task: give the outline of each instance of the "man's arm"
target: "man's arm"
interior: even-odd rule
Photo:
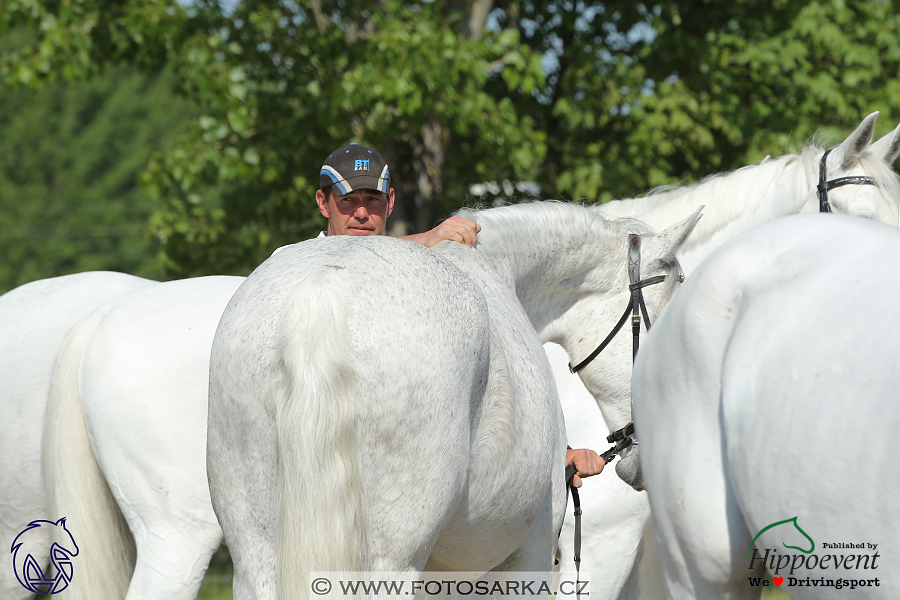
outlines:
[[[480,225],[467,219],[457,216],[452,216],[430,231],[412,235],[404,236],[401,239],[412,241],[427,247],[431,247],[444,240],[450,240],[469,245],[475,247],[477,240],[476,235],[481,229]]]

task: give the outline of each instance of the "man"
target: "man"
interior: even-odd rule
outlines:
[[[320,171],[320,189],[315,193],[320,212],[328,219],[328,232],[324,235],[381,235],[385,228],[387,219],[393,209],[396,194],[390,184],[389,169],[381,155],[376,150],[360,145],[352,144],[336,150],[329,155]],[[480,225],[458,216],[452,216],[430,231],[402,237],[430,248],[442,240],[450,240],[474,246]]]
[[[392,212],[395,199],[394,189],[390,185],[390,175],[388,167],[382,156],[375,150],[362,145],[352,144],[333,151],[326,159],[320,171],[320,189],[316,193],[316,200],[320,211],[328,220],[328,229],[319,236],[343,235],[362,236],[383,234],[387,218]],[[423,233],[402,237],[430,248],[441,241],[449,240],[476,246],[476,234],[482,229],[477,223],[457,216],[452,216],[433,229]],[[575,487],[582,487],[581,478],[598,474],[603,470],[604,462],[595,451],[585,449],[568,449],[565,465],[575,465],[577,471],[572,480]]]

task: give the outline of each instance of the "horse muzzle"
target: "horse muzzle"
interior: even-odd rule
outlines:
[[[641,470],[639,452],[639,447],[636,441],[621,453],[615,468],[617,475],[626,483],[632,487],[637,491],[644,491],[645,488]]]

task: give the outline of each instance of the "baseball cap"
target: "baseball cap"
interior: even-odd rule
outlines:
[[[334,151],[327,157],[320,171],[320,187],[336,186],[341,194],[347,194],[356,189],[374,189],[387,194],[390,187],[390,180],[389,169],[382,156],[375,150],[365,146],[354,144],[350,144]]]

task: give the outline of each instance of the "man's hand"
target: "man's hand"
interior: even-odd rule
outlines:
[[[595,452],[589,449],[568,449],[566,456],[566,466],[573,465],[576,467],[576,473],[572,479],[572,483],[573,487],[580,488],[582,484],[581,478],[599,474],[603,469],[605,464],[604,460]]]
[[[474,222],[458,216],[452,216],[433,229],[423,233],[406,236],[402,238],[418,243],[427,247],[431,247],[444,240],[450,240],[469,245],[475,247],[477,240],[476,234],[481,230],[481,226]]]

